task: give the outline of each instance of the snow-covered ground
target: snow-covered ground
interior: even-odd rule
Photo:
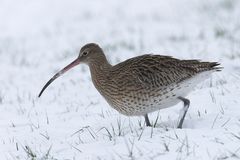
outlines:
[[[240,2],[236,0],[151,0],[147,1],[141,0],[91,0],[87,1],[71,0],[43,0],[39,1],[25,0],[0,0],[0,156],[0,160],[47,159],[67,160],[96,159],[103,160],[120,159],[153,160],[162,159],[199,159],[203,160],[212,159],[240,159],[240,153]],[[191,105],[182,129],[176,129],[176,124],[182,104],[180,103],[174,107],[150,114],[150,120],[157,123],[157,128],[144,127],[144,117],[128,117],[121,115],[110,107],[95,89],[92,83],[88,68],[83,65],[78,66],[56,81],[49,87],[40,99],[37,96],[42,87],[51,76],[78,56],[79,48],[89,42],[96,42],[103,48],[110,62],[114,64],[131,57],[146,53],[164,54],[184,59],[200,59],[210,61],[218,61],[225,67],[222,72],[213,74],[212,78],[200,84],[188,97],[191,101]]]

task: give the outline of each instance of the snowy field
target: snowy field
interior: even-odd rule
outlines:
[[[87,1],[71,0],[43,0],[39,1],[25,0],[0,0],[0,122],[0,160],[43,160],[47,159],[52,160],[122,160],[170,160],[174,159],[183,160],[212,160],[239,159],[240,153],[240,0],[152,0],[148,1],[140,0],[91,0]],[[170,108],[149,115],[152,123],[156,123],[156,128],[144,127],[144,117],[128,117],[121,115],[110,107],[95,89],[92,83],[89,71],[87,66],[81,65],[72,70],[53,83],[46,91],[40,99],[36,97],[43,86],[55,73],[77,57],[80,47],[89,42],[98,43],[104,50],[110,62],[114,64],[134,56],[149,53],[169,55],[183,59],[200,59],[208,61],[219,61],[224,67],[223,71],[215,74],[208,80],[200,84],[196,88],[188,97],[192,101],[182,129],[177,129],[176,125],[179,111],[182,107],[182,103]]]

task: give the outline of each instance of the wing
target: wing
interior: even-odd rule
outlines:
[[[120,86],[126,86],[130,87],[133,86],[138,87],[142,86],[147,87],[156,87],[167,86],[174,83],[178,83],[186,79],[191,77],[200,72],[213,69],[217,70],[220,68],[216,67],[219,63],[211,62],[201,62],[197,60],[180,60],[169,56],[155,55],[147,54],[149,55],[145,55],[133,58],[118,64],[119,65],[114,66],[111,74],[115,82]]]

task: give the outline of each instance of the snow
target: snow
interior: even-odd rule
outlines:
[[[240,155],[240,66],[239,62],[240,58],[240,20],[240,2],[236,0],[180,0],[152,0],[148,1],[140,0],[101,0],[82,1],[74,0],[70,1],[44,0],[39,1],[21,0],[0,0],[0,96],[0,159],[42,159],[74,160],[79,159],[159,159],[194,159],[198,160],[215,159],[239,159]],[[45,83],[58,71],[77,57],[80,47],[89,42],[98,43],[104,50],[110,62],[114,64],[132,57],[146,53],[169,55],[184,59],[201,59],[207,61],[219,61],[225,69],[218,73],[214,73],[210,79],[203,82],[186,98],[192,100],[183,125],[183,129],[176,129],[179,112],[182,107],[181,102],[173,107],[149,114],[150,121],[156,124],[156,128],[144,127],[144,117],[128,117],[121,115],[109,106],[93,86],[87,66],[81,65],[72,70],[54,82],[44,93],[40,99],[36,97]]]

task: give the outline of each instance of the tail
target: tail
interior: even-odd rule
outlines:
[[[220,67],[220,63],[216,62],[202,62],[198,60],[183,60],[182,63],[182,65],[188,68],[193,70],[198,73],[200,72],[207,71],[220,71],[224,68],[221,66]]]
[[[216,62],[207,62],[209,63],[209,67],[206,69],[211,70],[220,71],[224,68],[221,66],[220,67],[220,63]]]

